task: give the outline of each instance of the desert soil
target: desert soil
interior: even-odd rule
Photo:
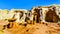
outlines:
[[[21,25],[17,25],[16,23],[13,25],[15,26],[9,29],[5,29],[4,32],[6,34],[60,34],[60,25],[59,27],[58,23],[41,23],[31,24],[27,24],[27,26]]]

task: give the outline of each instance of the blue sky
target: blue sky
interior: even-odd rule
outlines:
[[[60,0],[0,0],[0,9],[10,9],[14,8],[17,9],[26,9],[30,10],[33,6],[44,6],[54,4],[60,4]]]

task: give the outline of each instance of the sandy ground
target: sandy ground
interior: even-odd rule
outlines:
[[[17,25],[16,23],[13,25],[15,26],[9,29],[5,29],[4,32],[6,34],[60,34],[60,28],[58,24],[56,23],[46,23],[48,24],[44,23],[38,23],[31,25],[33,24],[27,24],[27,26],[21,25]]]

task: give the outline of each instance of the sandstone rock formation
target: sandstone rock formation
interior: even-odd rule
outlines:
[[[60,34],[60,6],[56,5],[52,5],[50,6],[40,6],[34,7],[30,10],[22,9],[18,9],[4,10],[0,10],[0,30],[2,34],[2,30],[5,34]]]

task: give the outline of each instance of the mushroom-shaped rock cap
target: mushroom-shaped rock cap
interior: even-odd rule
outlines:
[[[27,13],[28,10],[24,9],[11,9],[11,12],[22,12]]]

